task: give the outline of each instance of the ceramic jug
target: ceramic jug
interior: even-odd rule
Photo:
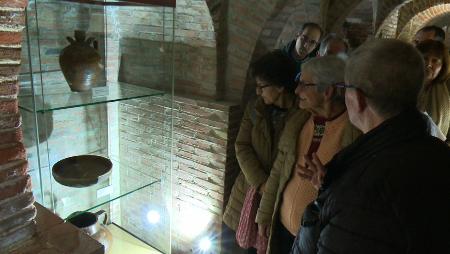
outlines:
[[[100,210],[95,213],[87,212],[76,212],[72,214],[68,217],[67,221],[71,223],[86,233],[99,242],[105,247],[105,254],[107,254],[111,248],[112,242],[112,235],[110,231],[106,227],[108,220],[107,214],[105,210]],[[102,223],[99,223],[98,219],[101,215],[105,215]]]
[[[68,37],[66,38],[70,43],[70,45],[64,48],[61,52],[59,57],[59,61],[61,69],[65,78],[68,83],[71,90],[77,92],[89,91],[94,86],[96,86],[101,79],[102,70],[101,57],[98,51],[98,43],[94,38],[90,37],[86,39],[86,31],[76,30],[74,38]]]

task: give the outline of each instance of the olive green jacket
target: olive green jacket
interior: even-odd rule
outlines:
[[[277,244],[277,240],[274,234],[276,226],[279,220],[279,209],[283,192],[287,183],[291,177],[293,169],[297,159],[297,144],[298,138],[303,127],[311,115],[307,111],[299,110],[292,116],[286,124],[280,139],[278,147],[278,153],[275,160],[269,177],[266,183],[265,188],[257,214],[256,221],[259,224],[271,226],[270,231],[268,248],[267,253],[278,253],[276,249]],[[348,146],[350,144],[362,133],[348,121],[342,139],[342,147]]]
[[[276,147],[273,143],[270,119],[264,103],[260,98],[255,101],[249,103],[244,114],[235,144],[236,155],[241,171],[235,181],[223,216],[223,220],[226,225],[235,231],[239,223],[241,211],[246,194],[250,186],[257,188],[267,180],[276,154]],[[288,109],[287,114],[284,119],[288,119],[293,109],[297,108],[295,97],[293,94],[284,93],[279,99],[278,104],[283,108]]]

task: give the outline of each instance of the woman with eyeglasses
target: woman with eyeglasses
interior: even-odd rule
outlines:
[[[297,72],[295,62],[282,53],[281,50],[276,50],[263,56],[251,65],[251,71],[253,76],[256,80],[256,89],[257,99],[248,103],[243,117],[235,144],[236,156],[240,166],[241,170],[232,188],[231,194],[224,213],[223,220],[227,227],[234,231],[237,229],[245,196],[250,187],[256,188],[262,194],[266,181],[271,171],[273,162],[275,158],[277,146],[280,134],[283,129],[286,120],[296,108],[296,98],[294,91],[296,86],[295,77]],[[253,249],[249,253],[256,253]]]
[[[416,47],[422,54],[425,64],[425,80],[423,88],[419,96],[418,106],[419,110],[427,113],[438,127],[444,137],[440,139],[447,139],[447,143],[449,143],[450,133],[450,93],[449,70],[449,57],[448,50],[441,41],[427,40],[418,44]]]
[[[316,198],[319,179],[315,182],[307,172],[310,161],[319,159],[325,163],[344,147],[352,143],[360,133],[350,122],[345,106],[343,85],[345,62],[336,56],[326,56],[319,58],[314,58],[303,65],[296,92],[298,99],[298,107],[303,110],[297,111],[295,115],[288,120],[281,136],[278,148],[278,154],[266,185],[257,214],[256,220],[259,227],[259,233],[269,237],[268,253],[284,254],[289,253],[296,235],[300,227],[301,220],[305,207]]]

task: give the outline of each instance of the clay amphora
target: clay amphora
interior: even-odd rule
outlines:
[[[61,52],[59,57],[59,61],[62,72],[72,91],[79,92],[88,91],[100,81],[102,70],[101,57],[98,52],[98,43],[94,38],[90,37],[86,39],[86,32],[84,31],[77,30],[76,29],[74,39],[68,36],[67,39],[70,43],[70,45],[64,48]]]
[[[112,244],[112,235],[110,231],[106,227],[108,219],[106,211],[100,209],[97,213],[85,212],[76,212],[70,215],[67,221],[71,223],[89,235],[100,243],[105,247],[105,254],[107,254],[111,248]],[[103,223],[98,223],[98,217],[102,215],[104,213],[104,218]]]

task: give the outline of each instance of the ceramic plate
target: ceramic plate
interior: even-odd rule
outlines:
[[[54,177],[57,182],[63,185],[73,187],[85,187],[93,185],[104,180],[108,178],[111,172],[112,166],[112,162],[107,158],[99,156],[93,155],[81,155],[79,156],[69,157],[59,161],[52,168],[52,172]]]

